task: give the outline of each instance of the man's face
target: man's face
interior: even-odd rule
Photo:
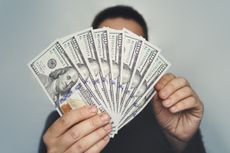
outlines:
[[[73,87],[76,83],[78,78],[78,74],[77,74],[76,70],[72,69],[67,70],[69,71],[65,71],[67,72],[63,74],[59,76],[59,77],[56,81],[56,91],[59,93],[63,93],[67,91]]]
[[[143,36],[144,36],[144,32],[142,27],[135,21],[131,19],[127,19],[119,17],[117,18],[110,18],[106,19],[100,23],[99,28],[105,27],[109,27],[115,29],[122,30],[120,29],[125,28],[133,32],[138,35]]]
[[[119,17],[117,18],[110,18],[106,19],[100,23],[99,28],[105,27],[109,27],[115,29],[121,30],[121,29],[125,28],[140,36],[144,36],[144,32],[142,27],[135,21],[131,19],[127,19]],[[127,73],[124,73],[123,78],[124,76],[123,81],[123,83],[125,83],[129,81],[131,74],[129,74],[130,72],[130,70],[125,68],[124,67],[124,71]],[[116,73],[119,74],[118,72]],[[120,70],[116,70],[118,71]]]

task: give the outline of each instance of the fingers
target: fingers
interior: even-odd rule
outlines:
[[[198,97],[189,84],[189,82],[185,79],[181,77],[175,77],[174,75],[170,74],[164,76],[159,84],[156,88],[161,89],[158,91],[158,95],[161,100],[162,104],[165,108],[168,108],[171,113],[175,113],[186,110],[194,108],[201,108],[201,104],[202,105]]]
[[[91,117],[95,115],[96,115],[97,111],[98,111],[96,107],[97,106],[92,106],[86,105],[81,108],[71,111],[61,117],[56,121],[55,122],[47,131],[45,137],[57,137],[64,133],[67,130],[72,126],[77,123],[81,121]]]
[[[65,133],[59,139],[60,146],[61,145],[65,145],[63,146],[69,147],[77,141],[81,139],[87,135],[91,133],[97,129],[109,123],[110,119],[110,118],[107,113],[102,113],[104,114],[97,115],[89,119],[85,120],[74,126]]]
[[[169,81],[168,82],[159,92],[159,95],[161,99],[166,99],[176,91],[181,88],[187,86],[189,86],[189,84],[187,80],[181,77],[177,77]]]
[[[183,111],[194,108],[198,105],[197,104],[195,97],[191,96],[179,102],[170,108],[170,110],[172,113],[176,113],[182,111]]]
[[[102,145],[101,146],[97,146],[98,144],[96,143],[99,143],[101,139],[102,139],[109,134],[110,131],[111,133],[112,128],[111,124],[109,124],[104,127],[100,128],[86,136],[80,140],[78,141],[69,148],[66,152],[67,153],[79,153],[84,152],[88,150],[88,149],[90,150],[88,152],[91,150],[95,151],[98,150],[102,149],[102,146],[104,145],[100,144],[98,145]],[[107,137],[106,139],[108,139]],[[97,145],[95,146],[93,145]],[[94,147],[92,148],[90,147]]]
[[[162,89],[167,83],[168,85],[168,82],[175,78],[175,75],[171,74],[172,73],[168,73],[164,75],[163,75],[161,79],[159,80],[155,86],[155,89],[158,91]]]
[[[108,144],[109,140],[109,136],[107,136],[105,137],[98,142],[86,151],[85,153],[100,153],[107,144]]]
[[[75,151],[73,152],[84,152],[103,138],[112,130],[112,125],[108,123],[110,122],[110,118],[108,114],[104,113],[100,114],[97,114],[98,110],[95,106],[84,106],[84,107],[71,111],[68,113],[64,115],[59,119],[48,129],[43,138],[45,144],[46,144],[48,152],[65,152],[66,150],[71,153],[73,149]],[[72,146],[76,147],[72,148]]]
[[[173,105],[186,98],[192,96],[193,92],[191,88],[187,86],[183,87],[179,90],[176,91],[165,100],[162,102],[165,107],[167,107],[167,108],[172,106]]]

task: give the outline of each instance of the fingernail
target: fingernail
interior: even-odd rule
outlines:
[[[97,107],[93,105],[94,106],[90,106],[89,111],[93,113],[96,113],[98,111]]]
[[[102,114],[100,117],[103,122],[105,122],[109,121],[110,118],[108,114]]]
[[[112,130],[112,126],[113,125],[109,124],[104,127],[104,128],[107,132],[111,132]]]

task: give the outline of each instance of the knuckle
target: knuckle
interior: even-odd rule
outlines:
[[[107,134],[105,129],[104,128],[100,128],[96,133],[96,134],[98,138],[102,138],[103,137]]]
[[[50,139],[47,134],[44,134],[43,137],[43,141],[46,145],[49,144],[50,144]]]
[[[86,150],[85,143],[84,141],[78,141],[78,142],[74,144],[73,148],[74,152],[84,152]]]
[[[180,100],[185,98],[186,97],[190,97],[188,96],[192,95],[192,91],[191,88],[190,88],[186,86],[186,87],[183,88],[178,90],[178,91],[173,94],[173,98],[177,100]]]
[[[157,83],[155,87],[159,89],[161,89],[171,80],[175,78],[175,76],[173,74],[169,73],[166,74],[162,76],[162,77]]]
[[[89,121],[90,126],[95,129],[96,128],[98,127],[98,122],[96,118],[94,117],[95,118],[90,118]]]
[[[184,89],[184,91],[190,95],[192,95],[193,92],[192,89],[188,86],[187,85]]]
[[[82,141],[80,141],[76,143],[75,142],[74,149],[75,150],[79,152],[82,152],[84,149],[84,145]]]
[[[178,79],[181,83],[183,85],[188,85],[189,84],[187,80],[188,79],[186,79],[183,77],[178,77]]]
[[[164,75],[163,74],[162,80],[164,83],[168,81],[169,80],[174,78],[173,74],[169,73],[168,73]]]
[[[183,93],[181,92],[176,92],[173,94],[173,98],[177,100],[179,100],[183,97]]]
[[[193,105],[196,101],[196,98],[193,96],[192,97],[191,95],[190,100]]]
[[[184,101],[180,103],[180,107],[182,108],[186,108],[188,104],[187,105],[186,101]]]
[[[181,107],[186,108],[190,108],[194,106],[195,102],[195,98],[192,96],[190,97],[188,98],[190,99],[185,100],[181,103]]]
[[[44,135],[43,136],[43,141],[47,148],[47,153],[53,153],[57,152],[57,149],[54,144],[55,143],[53,139],[52,139],[46,134]]]
[[[175,84],[171,83],[170,82],[167,88],[168,91],[171,92],[176,88]]]
[[[45,145],[46,144],[48,146],[49,146],[55,143],[56,141],[56,139],[52,137],[51,137],[49,132],[46,132],[42,137],[42,139]]]
[[[80,137],[80,132],[79,134],[78,130],[71,130],[70,132],[70,136],[74,139],[72,140],[78,140]]]

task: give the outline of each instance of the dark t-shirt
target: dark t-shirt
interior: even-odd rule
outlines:
[[[173,149],[170,145],[162,131],[162,130],[155,118],[151,108],[151,104],[149,104],[140,114],[124,127],[123,127],[115,137],[116,138],[111,139],[108,145],[104,149],[101,153],[174,153]],[[199,130],[190,141],[187,146],[183,153],[205,153],[205,149],[201,137]],[[49,116],[46,123],[44,133],[46,130],[59,116],[57,112],[52,112]],[[46,147],[44,143],[41,138],[39,149],[39,153],[46,153]]]

